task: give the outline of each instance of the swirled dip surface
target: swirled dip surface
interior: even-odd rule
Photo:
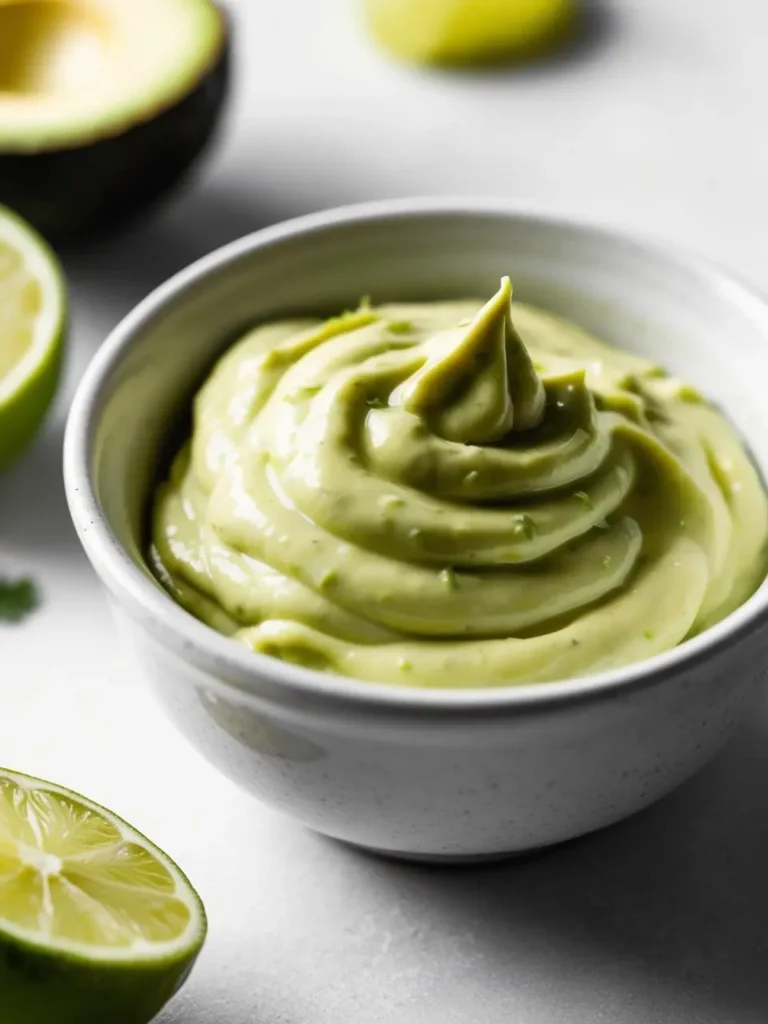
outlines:
[[[608,346],[567,322],[512,300],[507,278],[490,302],[471,301],[364,308],[327,321],[295,320],[257,326],[224,355],[195,399],[193,432],[156,496],[151,557],[162,584],[193,614],[257,652],[366,680],[439,687],[476,687],[568,678],[646,658],[713,624],[744,602],[764,577],[768,513],[763,485],[732,427],[710,403],[650,362]]]

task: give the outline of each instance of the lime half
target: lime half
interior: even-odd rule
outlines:
[[[63,276],[57,258],[38,234],[17,216],[5,208],[0,206],[0,468],[21,453],[35,434],[53,397],[58,382],[66,320],[66,294]]]
[[[176,865],[130,826],[109,811],[64,788],[0,768],[0,1020],[5,1024],[147,1024],[185,980],[205,939],[206,921],[201,901]]]

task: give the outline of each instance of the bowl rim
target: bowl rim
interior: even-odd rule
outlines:
[[[768,589],[763,585],[749,600],[716,625],[668,651],[624,667],[560,681],[478,687],[446,688],[409,687],[366,681],[305,668],[245,649],[191,616],[139,568],[116,537],[101,508],[91,478],[91,454],[102,390],[145,326],[208,275],[220,272],[254,251],[281,241],[348,224],[384,220],[462,215],[534,221],[584,234],[686,271],[763,327],[768,339],[768,303],[759,292],[715,264],[664,241],[581,218],[538,203],[471,197],[410,198],[351,204],[297,217],[247,234],[204,255],[154,289],[114,327],[89,364],[77,388],[67,420],[64,442],[64,479],[69,510],[83,548],[107,589],[134,612],[132,616],[152,625],[152,632],[162,631],[162,642],[182,659],[247,697],[295,703],[304,708],[344,708],[364,712],[386,710],[433,717],[494,717],[502,710],[518,715],[629,694],[664,682],[678,669],[690,669],[758,631],[768,619]]]

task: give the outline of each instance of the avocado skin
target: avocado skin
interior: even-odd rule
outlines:
[[[69,244],[90,240],[128,225],[172,189],[192,168],[213,137],[223,112],[231,78],[231,45],[228,31],[219,55],[192,92],[148,120],[134,124],[121,133],[68,148],[21,153],[0,151],[0,201],[20,214],[52,242]]]

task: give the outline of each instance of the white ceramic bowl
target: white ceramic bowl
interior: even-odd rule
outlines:
[[[651,803],[694,772],[725,742],[765,670],[767,586],[720,625],[668,653],[625,669],[573,681],[515,688],[440,692],[368,684],[320,674],[254,654],[197,622],[166,595],[144,565],[145,514],[168,439],[217,354],[248,324],[296,312],[337,311],[369,293],[377,300],[490,294],[504,272],[513,276],[517,296],[569,317],[612,342],[656,359],[717,400],[732,417],[768,477],[768,305],[745,287],[703,262],[619,234],[506,204],[421,200],[359,206],[302,218],[246,237],[204,258],[155,291],[117,327],[90,365],[73,404],[65,444],[65,477],[71,513],[85,549],[111,597],[125,637],[178,729],[216,766],[255,795],[319,831],[382,852],[429,859],[495,856],[556,843],[614,822]]]

